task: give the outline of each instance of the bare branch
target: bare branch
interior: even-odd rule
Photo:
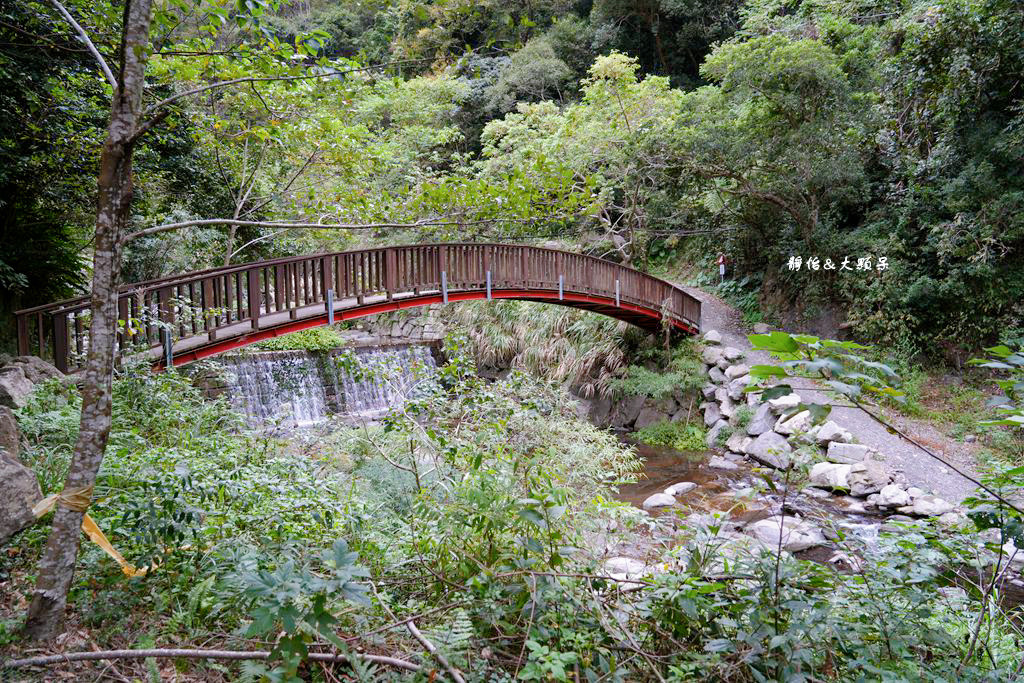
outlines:
[[[98,63],[106,79],[115,90],[118,86],[117,81],[108,65],[84,29],[58,0],[50,0],[50,2],[58,11],[63,17],[75,30],[78,35],[78,38],[82,41]]]

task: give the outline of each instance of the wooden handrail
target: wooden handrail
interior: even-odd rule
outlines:
[[[349,317],[455,298],[515,298],[545,301],[586,308],[643,325],[664,317],[674,326],[695,333],[700,325],[700,302],[678,287],[631,268],[593,257],[544,247],[488,243],[429,243],[297,256],[215,268],[125,285],[121,289],[118,302],[119,316],[125,326],[118,337],[121,351],[150,350],[172,341],[172,355],[187,346],[227,344],[229,339],[248,339],[261,330],[279,330],[328,315],[327,304],[332,301],[334,311]],[[19,353],[27,354],[35,350],[66,372],[76,369],[88,347],[89,297],[84,296],[17,311]]]

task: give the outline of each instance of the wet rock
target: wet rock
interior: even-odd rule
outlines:
[[[806,431],[811,425],[811,415],[809,411],[805,410],[797,413],[789,417],[780,417],[774,426],[774,431],[780,434],[787,435],[792,435],[797,433]]]
[[[604,398],[596,398],[590,401],[588,409],[589,420],[596,425],[605,425],[608,421],[612,407],[612,403],[610,399]]]
[[[954,511],[954,506],[947,501],[932,495],[924,495],[918,497],[913,501],[912,508],[913,514],[921,516],[937,517],[950,512]]]
[[[4,451],[0,454],[0,459],[6,455],[9,459],[17,459],[20,452],[20,446],[21,436],[19,427],[16,419],[11,409],[5,406],[0,406],[0,450]]]
[[[775,423],[775,418],[773,414],[769,403],[762,403],[757,409],[746,428],[748,434],[755,437],[772,430]]]
[[[865,497],[870,494],[880,492],[882,488],[890,483],[891,477],[881,464],[868,460],[863,462],[850,465],[848,480],[851,494],[860,497]]]
[[[724,373],[727,379],[733,380],[749,374],[750,368],[744,364],[737,364],[739,365],[734,365],[727,368]]]
[[[649,407],[642,408],[635,421],[634,428],[638,430],[656,423],[663,422],[668,420],[668,415],[656,409]]]
[[[41,500],[42,495],[36,475],[28,468],[12,457],[4,455],[0,459],[0,544],[4,544],[12,536],[36,521],[32,511],[33,506]]]
[[[801,400],[799,396],[795,393],[791,393],[771,399],[767,402],[775,413],[778,414],[790,409],[795,408],[800,404]]]
[[[712,427],[714,424],[722,419],[721,411],[718,404],[713,402],[706,403],[706,406],[704,412],[704,422],[707,427]]]
[[[731,346],[723,348],[723,356],[728,360],[732,362],[736,361],[743,358],[744,354],[741,350]]]
[[[724,359],[723,349],[713,346],[706,346],[702,352],[702,359],[705,364],[714,366]]]
[[[846,490],[850,488],[849,478],[852,465],[831,463],[818,463],[812,466],[809,475],[809,480],[810,484],[821,488]]]
[[[738,465],[720,456],[713,456],[708,460],[707,465],[709,468],[725,470],[734,470],[738,469]]]
[[[825,543],[825,538],[820,529],[811,524],[793,516],[775,516],[755,522],[747,526],[745,531],[767,544],[777,547],[781,539],[782,549],[789,552],[797,552],[821,545]]]
[[[716,330],[709,330],[703,334],[702,339],[706,344],[711,344],[716,345],[721,344],[722,340],[722,335]]]
[[[710,368],[708,372],[709,377],[712,382],[716,384],[723,384],[727,381],[725,376],[721,369],[715,366]]]
[[[905,506],[911,504],[911,498],[906,491],[896,485],[890,484],[885,486],[879,491],[877,500],[874,502],[878,507],[891,508],[896,508]]]
[[[852,439],[852,434],[838,425],[833,421],[829,420],[820,426],[816,435],[816,441],[823,445],[834,441],[849,443]]]
[[[826,455],[827,460],[834,463],[851,464],[863,462],[865,458],[870,450],[868,446],[857,444],[849,444],[835,441],[829,443]]]
[[[33,384],[26,378],[23,366],[15,365],[8,365],[0,369],[0,405],[12,408],[21,408],[26,404],[28,397],[33,392]]]
[[[780,469],[786,469],[790,463],[791,446],[785,438],[774,432],[765,432],[757,437],[750,445],[747,454],[761,463]]]
[[[643,509],[650,511],[652,510],[671,506],[675,504],[675,497],[672,495],[664,492],[653,494],[644,500],[642,504]]]
[[[718,420],[709,430],[706,435],[706,444],[708,448],[714,448],[717,444],[719,434],[729,426],[725,420]]]
[[[684,481],[672,485],[665,489],[664,493],[671,496],[678,496],[683,495],[698,488],[697,484],[693,482]]]
[[[755,323],[752,329],[755,334],[768,334],[771,330],[771,326],[765,323]]]
[[[43,382],[49,379],[62,379],[66,376],[52,364],[36,356],[18,356],[13,359],[12,363],[21,367],[26,377],[30,382],[35,383]]]

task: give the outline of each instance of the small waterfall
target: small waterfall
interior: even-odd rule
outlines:
[[[423,345],[359,348],[328,354],[299,351],[265,352],[223,357],[227,393],[233,405],[248,416],[252,423],[280,423],[286,426],[308,426],[325,420],[333,414],[359,418],[379,418],[392,407],[408,399],[421,381],[432,376],[437,367],[429,346]]]

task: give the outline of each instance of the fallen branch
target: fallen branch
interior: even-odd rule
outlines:
[[[196,649],[164,649],[114,650],[67,653],[18,659],[5,662],[0,661],[0,671],[6,668],[18,668],[84,661],[100,660],[161,658],[244,660],[267,660],[271,653],[267,651],[243,651]],[[408,661],[389,656],[360,653],[356,654],[309,653],[307,659],[311,661],[341,663],[357,660],[381,664],[412,672],[423,672],[425,668]]]

